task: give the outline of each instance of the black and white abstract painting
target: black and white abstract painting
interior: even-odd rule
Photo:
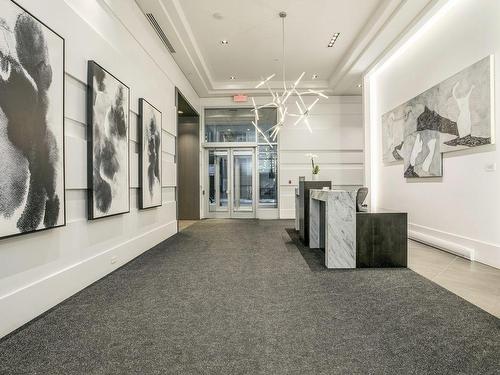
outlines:
[[[488,56],[440,83],[382,116],[382,146],[383,162],[388,163],[404,160],[404,177],[425,177],[442,176],[442,156],[437,154],[480,146],[494,143],[493,99],[494,95],[493,74],[493,56]]]
[[[388,163],[403,160],[402,153],[402,149],[404,138],[405,123],[409,114],[409,107],[399,106],[399,107],[390,112],[387,113],[382,116],[382,154],[384,163]]]
[[[162,117],[161,112],[144,99],[140,99],[139,106],[139,110],[140,114],[139,118],[141,139],[141,147],[139,165],[139,170],[140,174],[139,179],[140,183],[139,206],[142,209],[161,206],[162,202],[161,167],[161,159],[162,147],[161,143],[162,127]]]
[[[0,176],[0,237],[4,237],[46,229],[65,225],[64,142],[64,39],[25,10],[10,0],[0,0],[0,160],[2,164]]]
[[[440,135],[438,131],[432,130],[424,130],[422,131],[414,132],[404,139],[405,141],[402,147],[402,151],[404,163],[404,177],[408,178],[419,177],[442,177],[442,155],[440,151],[439,144]]]
[[[89,218],[94,219],[130,212],[129,152],[129,88],[94,61],[88,61],[88,111],[87,115],[88,121],[88,188],[89,195],[88,204]]]

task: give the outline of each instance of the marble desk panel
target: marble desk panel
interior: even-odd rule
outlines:
[[[356,207],[355,203],[356,195],[356,191],[334,190],[320,190],[314,189],[310,191],[310,216],[309,225],[310,241],[309,248],[317,248],[321,246],[321,202],[325,203],[325,241],[324,245],[325,249],[325,264],[327,268],[356,268]]]

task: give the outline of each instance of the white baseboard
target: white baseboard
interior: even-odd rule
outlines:
[[[442,231],[421,225],[410,223],[408,232],[409,238],[443,250],[465,258],[483,263],[500,269],[500,246],[473,239],[455,234]]]
[[[130,261],[177,232],[177,221],[175,220],[151,230],[104,251],[92,257],[68,267],[0,297],[0,310],[1,314],[0,325],[0,338],[8,334],[96,281]],[[118,261],[112,264],[110,260],[114,255],[118,255]]]

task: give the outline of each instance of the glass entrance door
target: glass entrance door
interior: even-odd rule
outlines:
[[[229,148],[225,149],[207,149],[208,171],[208,212],[210,217],[227,218],[231,217],[242,218],[255,218],[255,148],[244,149],[236,148]]]
[[[253,150],[232,150],[233,170],[233,189],[234,193],[233,206],[233,211],[236,212],[253,211],[254,183],[253,185],[254,167],[253,169],[254,162],[253,158],[254,153]]]
[[[208,163],[209,181],[209,212],[228,212],[229,184],[229,167],[228,150],[210,150],[209,153]]]

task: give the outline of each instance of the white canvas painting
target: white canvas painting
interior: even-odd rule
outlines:
[[[442,153],[480,146],[494,143],[493,88],[493,56],[489,56],[463,70],[382,116],[382,143],[383,161],[387,163],[404,160],[405,169],[404,173],[406,177],[419,177],[438,176],[442,175],[441,157],[427,155],[427,152]],[[423,163],[423,158],[428,161],[421,167],[429,166],[429,170],[423,169],[413,163],[416,159]]]
[[[129,212],[130,208],[129,159],[129,88],[95,62],[90,61],[88,65],[88,74],[89,90],[88,94],[89,146],[88,159],[89,177],[89,218],[94,219]]]
[[[65,225],[64,144],[64,39],[38,20],[24,9],[9,0],[0,0],[0,157],[2,165],[0,176],[0,237],[10,236]]]

